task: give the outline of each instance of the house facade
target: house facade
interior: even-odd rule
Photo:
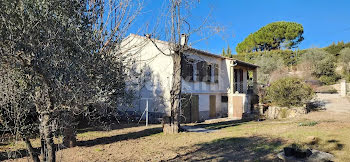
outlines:
[[[251,112],[252,99],[255,94],[257,74],[256,69],[259,68],[255,65],[209,53],[204,51],[188,47],[183,53],[182,70],[182,88],[181,111],[181,118],[182,122],[198,122],[208,119],[221,117],[242,118],[242,114]],[[173,64],[172,57],[168,56],[171,52],[169,43],[167,42],[133,34],[131,34],[123,40],[122,47],[126,50],[124,52],[133,63],[132,66],[137,72],[143,74],[136,78],[140,84],[135,92],[138,97],[135,101],[133,110],[142,112],[148,107],[149,112],[155,114],[170,114],[170,93],[172,82]]]

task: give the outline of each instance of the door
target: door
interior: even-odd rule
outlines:
[[[210,95],[210,110],[209,117],[211,118],[215,118],[216,116],[216,95]]]
[[[199,96],[197,95],[192,95],[191,100],[191,121],[192,123],[200,121],[199,120]]]
[[[242,119],[243,113],[243,97],[241,96],[233,96],[233,118],[240,119]]]
[[[181,104],[181,115],[180,117],[181,123],[190,123],[191,121],[191,101],[190,99],[191,95],[185,94],[182,95]]]
[[[197,95],[184,94],[182,95],[181,106],[181,115],[180,119],[182,123],[189,123],[198,122],[199,120],[199,96]]]

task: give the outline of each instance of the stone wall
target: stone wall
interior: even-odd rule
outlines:
[[[307,113],[307,111],[305,107],[296,107],[292,108],[282,107],[270,106],[264,113],[265,117],[269,119],[276,119],[289,118],[293,118]]]

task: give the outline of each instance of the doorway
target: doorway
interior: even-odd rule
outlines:
[[[199,121],[199,97],[198,95],[184,94],[182,95],[181,106],[181,122],[184,123],[194,123]]]

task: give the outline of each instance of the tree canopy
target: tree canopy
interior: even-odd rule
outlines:
[[[34,161],[39,161],[38,155],[34,152],[29,140],[33,133],[39,133],[42,138],[41,149],[43,156],[43,161],[56,161],[56,146],[53,141],[54,135],[71,128],[72,124],[67,122],[65,114],[82,114],[86,116],[94,113],[100,118],[114,115],[118,108],[126,106],[133,96],[131,90],[126,88],[126,83],[132,83],[125,80],[131,75],[126,75],[128,62],[124,61],[125,57],[121,48],[121,41],[139,11],[139,3],[134,4],[129,0],[101,0],[97,2],[89,1],[53,0],[49,1],[41,0],[20,0],[18,1],[0,1],[0,96],[7,96],[0,98],[0,124],[25,139],[28,151]],[[32,127],[38,128],[39,132],[35,132]]]
[[[268,51],[276,49],[285,48],[289,49],[294,48],[304,39],[302,35],[304,31],[302,25],[294,22],[287,22],[281,21],[279,22],[274,22],[267,25],[261,28],[257,31],[251,34],[242,42],[237,45],[236,50],[237,53],[249,52],[264,51]]]

